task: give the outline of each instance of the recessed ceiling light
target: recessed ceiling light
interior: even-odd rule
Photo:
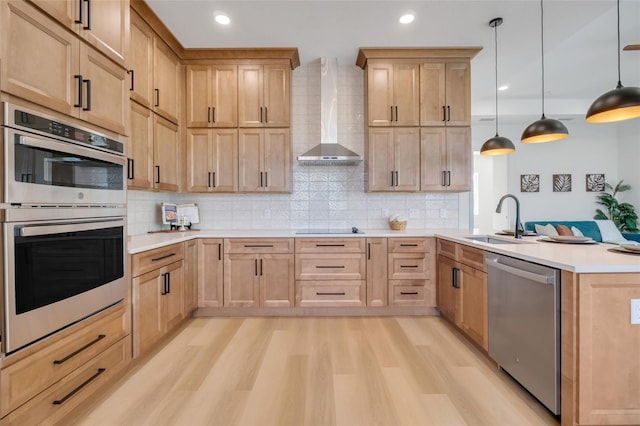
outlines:
[[[509,89],[509,85],[508,84],[504,84],[506,85],[503,85],[499,87],[498,88],[499,91],[504,91],[508,89]]]
[[[226,25],[230,24],[230,18],[226,15],[222,13],[217,13],[215,16],[215,21],[220,24],[222,25]]]
[[[400,16],[399,21],[400,23],[404,24],[408,24],[414,21],[415,17],[415,14],[412,12],[407,12]]]

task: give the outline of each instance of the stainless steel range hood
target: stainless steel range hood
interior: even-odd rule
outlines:
[[[300,164],[307,165],[356,165],[362,161],[360,155],[339,144],[337,140],[337,108],[338,104],[337,95],[337,76],[338,70],[336,58],[321,58],[321,142],[303,154],[297,157]]]

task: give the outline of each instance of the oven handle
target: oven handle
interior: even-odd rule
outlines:
[[[88,148],[68,143],[59,142],[54,140],[38,138],[21,134],[18,134],[18,144],[21,145],[45,149],[55,149],[55,150],[71,154],[82,155],[88,158],[100,160],[124,166],[126,159],[117,155],[103,152],[97,149]]]
[[[96,221],[88,221],[79,223],[63,224],[53,224],[49,225],[20,227],[19,230],[20,237],[26,237],[47,235],[66,232],[73,232],[91,230],[110,228],[119,225],[124,226],[124,222],[122,219],[102,220]]]

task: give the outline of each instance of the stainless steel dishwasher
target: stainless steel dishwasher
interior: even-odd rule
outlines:
[[[502,368],[556,415],[560,415],[560,270],[501,255],[486,252],[485,259],[488,277],[488,353]]]

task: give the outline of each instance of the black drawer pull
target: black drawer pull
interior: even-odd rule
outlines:
[[[316,295],[321,296],[344,296],[347,294],[344,292],[316,292]]]
[[[418,265],[400,265],[401,268],[418,268]]]
[[[58,365],[62,364],[88,348],[95,344],[107,336],[103,334],[99,334],[97,338],[63,358],[59,360],[54,360],[53,363],[54,365]]]
[[[176,253],[170,253],[170,254],[156,258],[151,258],[152,262],[154,262],[162,260],[176,255]]]
[[[404,243],[399,245],[402,247],[418,247],[418,244],[408,244]]]
[[[271,248],[275,246],[272,244],[245,244],[244,247],[247,248]]]
[[[319,269],[343,269],[346,267],[343,265],[338,266],[322,265],[316,265],[316,268]]]
[[[344,244],[316,244],[316,247],[343,247],[346,245]]]
[[[401,295],[417,295],[420,293],[416,292],[400,292]]]
[[[99,368],[96,373],[89,378],[61,399],[53,401],[53,405],[61,405],[87,385],[94,380],[99,376],[107,370],[104,368]]]

